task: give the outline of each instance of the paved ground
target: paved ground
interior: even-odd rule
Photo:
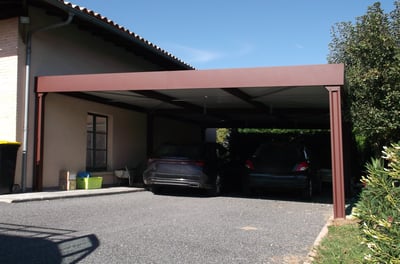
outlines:
[[[9,203],[15,203],[35,201],[48,200],[62,199],[69,198],[74,198],[105,195],[118,194],[125,193],[143,191],[143,188],[127,187],[111,187],[109,188],[91,189],[87,190],[81,189],[66,191],[60,191],[52,190],[54,191],[32,192],[20,193],[10,194],[6,194],[0,195],[0,202]]]
[[[226,196],[210,198],[199,194],[195,195],[154,195],[149,192],[131,192],[109,195],[17,203],[0,203],[0,263],[43,263],[46,259],[47,263],[227,263],[303,263],[313,243],[332,212],[332,205],[328,203],[307,202],[271,197],[261,197],[249,198]]]

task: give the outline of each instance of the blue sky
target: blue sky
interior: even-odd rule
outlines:
[[[180,0],[152,0],[148,1],[104,0],[68,0],[72,3],[88,8],[112,20],[118,24],[125,27],[198,69],[237,68],[250,67],[325,64],[328,53],[328,45],[331,40],[330,30],[335,23],[346,21],[354,21],[356,17],[360,16],[366,13],[368,7],[377,1],[367,0],[255,0],[242,1],[204,0],[200,1]],[[383,0],[379,2],[386,13],[394,9],[394,0]]]

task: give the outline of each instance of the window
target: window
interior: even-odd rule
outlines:
[[[100,171],[107,170],[107,121],[107,117],[105,116],[89,113],[87,117],[87,145],[86,166],[87,171]]]

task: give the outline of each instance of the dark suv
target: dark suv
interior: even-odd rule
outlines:
[[[205,144],[191,145],[169,144],[161,146],[152,157],[148,159],[147,166],[143,174],[143,179],[144,183],[153,193],[157,193],[161,187],[170,187],[174,186],[195,188],[207,190],[209,194],[214,196],[219,194],[221,190],[221,179],[225,162],[225,158],[226,151],[221,145],[214,143],[203,143]]]
[[[271,143],[261,144],[250,158],[246,160],[245,164],[247,169],[244,180],[244,189],[246,193],[250,194],[252,190],[256,188],[273,189],[297,189],[302,191],[305,197],[310,198],[313,193],[313,187],[316,183],[317,179],[313,172],[308,149],[302,144],[291,142],[273,142]]]

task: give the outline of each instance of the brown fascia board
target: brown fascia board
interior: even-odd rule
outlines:
[[[159,71],[153,72],[138,72],[118,73],[46,76],[42,76],[38,77],[38,92],[62,92],[85,91],[122,91],[182,89],[230,88],[239,88],[244,90],[249,87],[292,87],[315,86],[342,86],[344,83],[344,64],[325,64],[323,65],[315,65],[280,67],[271,67],[232,69],[206,70]]]

